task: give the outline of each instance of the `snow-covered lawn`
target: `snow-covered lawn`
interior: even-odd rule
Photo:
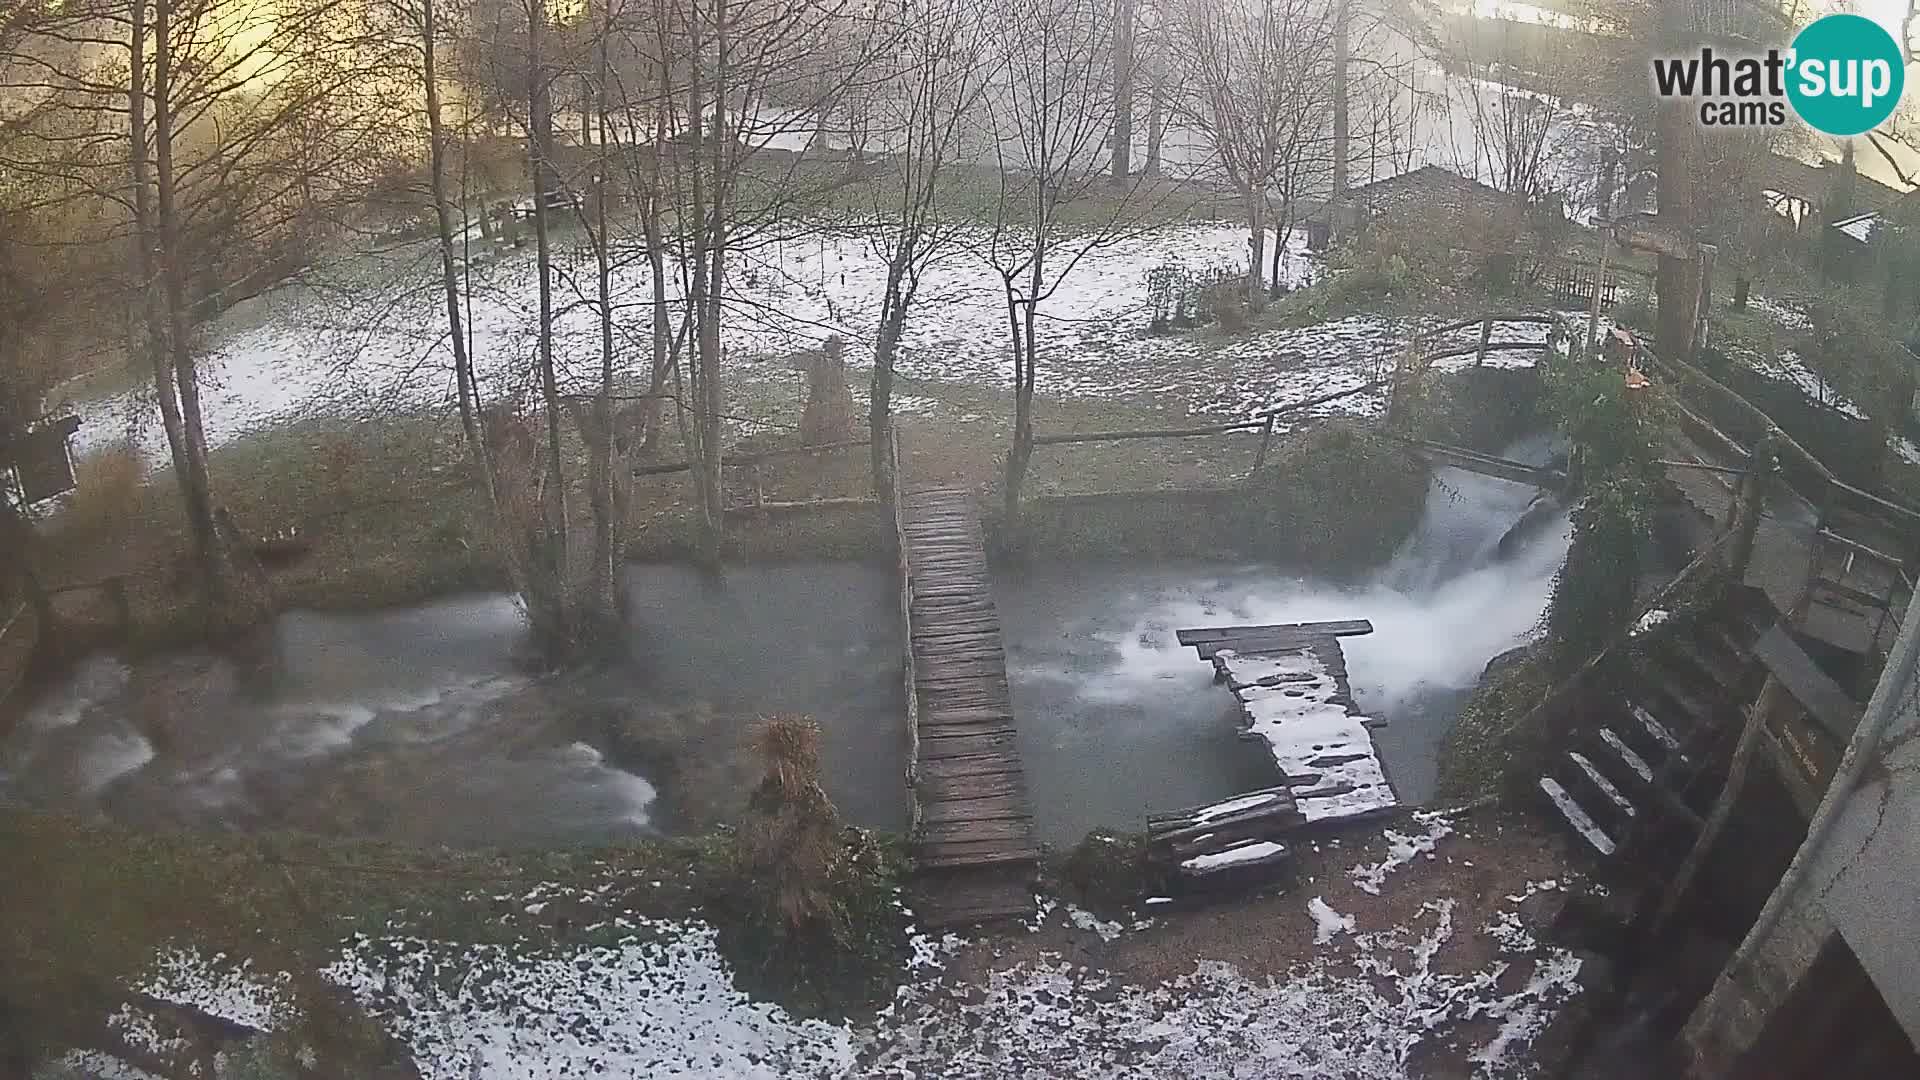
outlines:
[[[1181,944],[1215,916],[1174,914],[1122,924],[1049,900],[1032,926],[974,938],[917,936],[895,997],[871,1017],[847,1023],[805,1019],[740,991],[709,927],[696,916],[667,921],[607,913],[611,944],[543,949],[464,945],[399,935],[355,938],[323,974],[350,992],[409,1049],[426,1080],[554,1080],[584,1076],[745,1078],[814,1077],[1068,1078],[1073,1077],[1405,1077],[1416,1047],[1435,1042],[1485,1076],[1524,1075],[1532,1042],[1578,989],[1579,959],[1535,939],[1522,912],[1535,893],[1563,888],[1557,880],[1529,881],[1524,868],[1475,870],[1464,849],[1434,852],[1453,831],[1442,817],[1422,816],[1412,837],[1392,831],[1360,846],[1387,854],[1367,889],[1354,890],[1335,864],[1347,858],[1334,840],[1325,854],[1332,877],[1269,901],[1251,919],[1283,919],[1273,935],[1299,943],[1280,968],[1264,975]],[[162,957],[146,989],[156,996],[263,1030],[286,1017],[285,981],[183,948]],[[1168,934],[1176,968],[1165,977],[1142,976],[1123,950],[1154,947],[1157,934]],[[592,901],[606,893],[553,885],[527,892],[528,910],[561,899]],[[128,1039],[159,1041],[152,1022],[128,1012],[116,1024]],[[103,1076],[140,1076],[98,1057],[72,1060]],[[1468,894],[1455,896],[1461,874],[1504,874]],[[1415,861],[1384,900],[1378,886],[1393,869]]]
[[[1093,251],[1075,265],[1043,305],[1038,385],[1043,395],[1150,401],[1208,415],[1237,415],[1361,385],[1405,347],[1411,323],[1358,315],[1306,327],[1267,329],[1230,337],[1211,331],[1149,336],[1146,272],[1173,261],[1195,268],[1245,264],[1245,230],[1230,223],[1167,226]],[[393,409],[446,406],[454,399],[444,309],[426,244],[310,270],[303,280],[242,303],[206,331],[203,407],[210,442],[218,446],[257,428],[309,415],[366,416]],[[839,333],[856,365],[867,362],[885,279],[885,263],[868,238],[856,234],[819,232],[746,250],[730,272],[726,343],[732,391],[768,384],[799,385],[790,354]],[[1012,370],[1001,279],[964,240],[925,276],[897,358],[909,412],[926,404],[912,393],[916,378],[998,388],[1010,386]],[[525,387],[535,346],[536,274],[528,252],[512,251],[475,269],[468,323],[483,393],[491,397]],[[579,388],[596,372],[599,340],[586,266],[564,266],[556,296],[557,354],[565,381]],[[87,422],[77,439],[81,449],[119,438],[132,426],[150,460],[160,460],[164,446],[148,391],[77,402]],[[615,273],[617,348],[637,359],[649,349],[650,289],[645,263],[636,261]],[[1296,283],[1310,270],[1302,239],[1295,237],[1288,259]],[[1370,412],[1379,403],[1370,396],[1340,402],[1327,411]],[[1495,354],[1494,364],[1532,363],[1529,354]],[[1543,328],[1516,328],[1502,339],[1520,340]]]

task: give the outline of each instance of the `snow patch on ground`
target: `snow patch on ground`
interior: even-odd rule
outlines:
[[[459,948],[414,938],[360,939],[325,974],[348,989],[411,1048],[425,1080],[469,1080],[470,1076],[569,1077],[601,1073],[629,1077],[692,1075],[756,1078],[845,1071],[853,1065],[853,1033],[838,1025],[795,1018],[777,1005],[752,1001],[736,987],[708,926],[634,919],[635,937],[619,944],[539,957],[518,956],[498,946]]]
[[[1414,814],[1414,821],[1424,827],[1422,832],[1404,834],[1392,829],[1383,830],[1383,837],[1388,841],[1388,857],[1378,863],[1354,865],[1348,872],[1359,889],[1371,895],[1379,895],[1387,876],[1421,856],[1431,859],[1440,840],[1452,834],[1454,830],[1446,815],[1434,811]]]
[[[1920,466],[1920,447],[1907,437],[1895,434],[1890,440],[1890,444],[1896,454],[1905,461],[1916,466]]]
[[[1512,1075],[1514,1056],[1543,1030],[1561,1004],[1575,992],[1579,960],[1520,937],[1487,969],[1461,975],[1434,970],[1433,958],[1453,935],[1451,901],[1428,905],[1404,928],[1352,935],[1353,960],[1315,959],[1280,979],[1252,979],[1231,964],[1202,960],[1187,974],[1160,986],[1126,984],[1111,972],[1077,966],[1055,957],[992,973],[979,985],[927,986],[904,993],[867,1075],[989,1080],[1004,1077],[1094,1077],[1137,1076],[1318,1078],[1334,1075],[1365,1080],[1405,1078],[1411,1053],[1419,1044],[1468,1020],[1489,1019],[1500,1025],[1490,1039],[1470,1050],[1480,1076]],[[1518,991],[1502,993],[1496,981],[1515,966],[1528,973]]]
[[[1309,901],[1308,910],[1316,925],[1314,944],[1325,944],[1340,934],[1351,934],[1355,928],[1355,918],[1351,915],[1344,915],[1336,911],[1318,895]]]
[[[966,943],[958,936],[914,937],[905,981],[888,1005],[868,1022],[834,1023],[796,1017],[777,1005],[751,1000],[736,987],[712,928],[700,922],[615,917],[627,935],[615,944],[545,951],[454,944],[404,936],[355,937],[323,974],[348,990],[410,1048],[425,1080],[549,1080],[594,1075],[640,1078],[695,1075],[730,1080],[799,1076],[944,1078],[1176,1076],[1203,1078],[1349,1076],[1366,1080],[1404,1077],[1413,1048],[1470,1020],[1496,1020],[1494,1034],[1468,1049],[1481,1075],[1503,1075],[1577,988],[1578,959],[1535,942],[1513,912],[1501,911],[1485,929],[1501,950],[1485,969],[1458,974],[1436,969],[1434,959],[1454,934],[1452,900],[1429,903],[1404,925],[1365,933],[1317,896],[1308,904],[1330,948],[1305,959],[1283,978],[1252,978],[1231,964],[1205,960],[1170,982],[1146,985],[1051,954],[964,980],[944,972],[946,959]],[[157,997],[265,1029],[282,1013],[281,981],[185,948],[163,956],[148,989]],[[565,892],[543,889],[516,900],[534,903]],[[139,1076],[123,1068],[102,1075]]]
[[[1173,261],[1196,267],[1245,264],[1245,230],[1235,223],[1172,225],[1092,251],[1075,265],[1045,303],[1036,378],[1041,394],[1184,405],[1191,415],[1238,416],[1364,385],[1390,366],[1425,320],[1355,316],[1304,327],[1278,327],[1225,338],[1213,328],[1165,336],[1148,334],[1147,271]],[[207,329],[203,400],[208,438],[215,447],[267,426],[306,416],[364,419],[397,410],[447,405],[454,393],[440,292],[426,245],[357,257],[237,306]],[[723,337],[729,358],[728,393],[757,385],[802,386],[790,356],[837,334],[847,340],[850,366],[869,365],[887,269],[870,239],[855,232],[799,232],[741,252],[731,277]],[[991,246],[986,232],[962,235],[949,256],[926,273],[896,356],[901,412],[925,412],[933,401],[911,390],[916,379],[1005,388],[1013,375],[1001,281],[979,252]],[[537,322],[537,276],[528,252],[512,252],[475,270],[470,327],[481,395],[495,399],[521,388]],[[81,452],[130,435],[155,465],[165,459],[164,440],[149,393],[137,390],[77,404],[88,420],[75,440]],[[554,350],[564,390],[581,390],[595,376],[600,340],[591,297],[573,295],[572,277],[563,274]],[[1299,417],[1378,414],[1384,403],[1379,394],[1364,394],[1305,411]],[[647,336],[645,304],[616,312],[616,339],[629,351]],[[616,268],[614,288],[618,295],[649,295],[648,268],[637,261]],[[1544,340],[1545,327],[1513,326],[1501,330],[1500,340]],[[1433,338],[1433,346],[1476,344],[1476,326]],[[1489,366],[1531,366],[1537,353],[1494,353]],[[773,429],[757,417],[729,422],[742,436]],[[1308,265],[1298,234],[1289,246],[1296,271]]]
[[[1664,609],[1655,608],[1647,611],[1634,625],[1630,633],[1634,635],[1645,633],[1666,622],[1671,616],[1671,612]]]
[[[1865,419],[1866,415],[1858,406],[1832,386],[1825,378],[1808,366],[1795,350],[1785,349],[1776,357],[1770,358],[1757,354],[1747,354],[1747,363],[1763,374],[1795,385],[1811,400],[1831,407],[1853,418]]]
[[[1767,315],[1781,328],[1792,331],[1804,332],[1812,330],[1811,321],[1806,314],[1785,302],[1772,300],[1761,296],[1749,296],[1748,306]]]
[[[1121,923],[1103,920],[1094,914],[1069,903],[1066,907],[1068,920],[1072,926],[1081,930],[1096,933],[1103,942],[1110,942],[1118,938],[1127,930]]]

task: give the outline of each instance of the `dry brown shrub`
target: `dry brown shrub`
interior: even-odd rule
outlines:
[[[843,849],[838,814],[820,783],[819,725],[807,716],[779,715],[762,721],[753,731],[753,746],[765,762],[765,774],[749,800],[749,816],[742,833],[742,852],[748,876],[773,915],[790,931],[835,922],[834,874]]]
[[[144,468],[138,453],[129,442],[124,440],[99,448],[75,462],[75,486],[63,517],[66,528],[87,532],[125,529],[130,521],[138,491],[144,479]]]

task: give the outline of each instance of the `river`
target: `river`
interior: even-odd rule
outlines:
[[[597,842],[693,830],[737,819],[758,767],[743,745],[755,719],[775,712],[809,714],[822,724],[823,784],[848,821],[898,831],[908,818],[900,632],[891,569],[881,565],[816,562],[741,566],[713,576],[679,565],[635,564],[624,572],[632,621],[620,655],[592,669],[535,677],[524,662],[524,619],[509,596],[480,593],[375,613],[286,612],[250,647],[231,654],[188,652],[137,659],[92,656],[39,699],[0,749],[0,795],[146,826],[215,829],[293,828],[325,834],[472,847]],[[1422,523],[1390,564],[1362,582],[1338,584],[1271,566],[1228,563],[1041,563],[995,570],[1021,747],[1042,838],[1067,845],[1095,826],[1137,827],[1144,815],[1273,784],[1272,764],[1235,734],[1231,697],[1173,633],[1184,626],[1367,618],[1375,633],[1343,640],[1359,705],[1388,724],[1375,735],[1403,801],[1430,797],[1438,747],[1481,667],[1535,630],[1568,543],[1564,514],[1504,555],[1496,547],[1535,496],[1527,486],[1442,469],[1431,486]],[[1541,445],[1508,452],[1540,457]]]
[[[595,669],[540,679],[523,664],[524,621],[506,595],[469,595],[371,614],[288,612],[238,657],[193,651],[129,662],[109,655],[89,658],[33,706],[0,751],[16,799],[145,825],[227,829],[291,827],[329,834],[473,847],[615,840],[731,820],[755,779],[755,762],[740,750],[754,719],[773,712],[805,713],[820,720],[826,788],[849,821],[900,830],[907,819],[898,618],[891,576],[884,568],[844,562],[734,567],[718,577],[675,565],[634,565],[625,572],[633,626],[623,655]]]

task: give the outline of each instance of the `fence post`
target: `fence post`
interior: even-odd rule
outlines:
[[[1275,414],[1269,413],[1265,418],[1262,432],[1262,436],[1253,470],[1257,474],[1263,467],[1268,455],[1275,425]]]
[[[1749,462],[1749,468],[1740,485],[1730,523],[1733,536],[1728,552],[1728,568],[1735,581],[1743,581],[1751,561],[1757,530],[1764,508],[1768,483],[1777,461],[1777,450],[1774,432],[1770,431],[1755,447]]]
[[[1475,363],[1476,368],[1483,366],[1489,348],[1491,335],[1493,327],[1493,319],[1490,315],[1483,320],[1478,348]]]

